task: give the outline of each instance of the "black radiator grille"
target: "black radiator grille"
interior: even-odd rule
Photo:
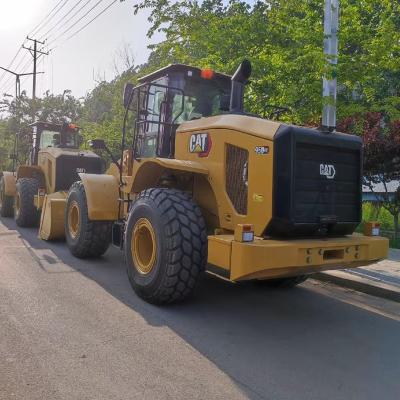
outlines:
[[[360,151],[352,149],[339,149],[334,147],[315,145],[308,143],[297,143],[296,149],[295,180],[294,196],[295,200],[294,207],[294,220],[299,223],[318,222],[325,216],[333,217],[339,222],[351,222],[358,221],[359,215],[360,191]],[[330,179],[323,174],[324,167],[328,174],[335,175]]]
[[[69,190],[73,183],[80,180],[78,173],[80,172],[91,173],[102,173],[102,163],[101,158],[93,154],[86,154],[83,156],[75,154],[73,155],[61,155],[56,160],[56,191],[65,190]]]
[[[273,199],[273,215],[264,232],[268,236],[302,237],[313,236],[336,236],[351,234],[355,230],[361,219],[361,184],[362,170],[361,166],[362,152],[362,141],[358,137],[336,133],[327,133],[312,129],[286,125],[282,125],[275,136],[274,141],[274,176]]]
[[[239,214],[246,215],[247,213],[247,206],[248,188],[245,182],[247,178],[248,158],[248,150],[228,144],[226,146],[226,191],[235,209]]]

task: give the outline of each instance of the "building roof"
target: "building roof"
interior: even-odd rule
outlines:
[[[393,180],[386,183],[386,185],[387,191],[385,188],[384,184],[381,182],[372,185],[373,191],[375,193],[386,193],[386,191],[389,193],[395,193],[399,187],[400,185],[400,180]],[[370,193],[372,192],[369,186],[363,185],[362,188],[363,193]]]

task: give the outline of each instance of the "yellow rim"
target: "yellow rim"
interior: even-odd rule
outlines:
[[[140,218],[136,223],[134,227],[131,242],[131,252],[135,267],[141,274],[146,275],[150,273],[155,265],[157,245],[154,230],[150,222],[145,218]]]
[[[72,238],[76,238],[78,236],[80,229],[80,210],[77,201],[73,200],[70,205],[69,209],[68,210],[68,225],[69,233]]]

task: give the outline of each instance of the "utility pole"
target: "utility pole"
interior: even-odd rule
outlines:
[[[330,131],[334,131],[336,127],[336,110],[337,88],[337,74],[338,52],[338,40],[337,36],[339,25],[339,0],[325,0],[324,25],[324,52],[328,66],[330,70],[330,77],[323,77],[323,105],[322,128]]]
[[[32,39],[28,37],[26,39],[33,42],[33,48],[34,49],[23,46],[22,47],[30,52],[33,58],[33,74],[32,72],[33,78],[33,79],[32,99],[35,100],[36,96],[36,86],[37,66],[37,62],[41,55],[48,55],[49,53],[38,49],[38,44],[44,45],[44,42],[41,42],[36,39]]]
[[[0,66],[0,70],[1,69],[15,76],[16,80],[15,81],[15,115],[17,127],[17,131],[16,135],[17,135],[14,141],[14,150],[13,154],[15,155],[18,144],[18,136],[20,133],[20,114],[19,110],[20,106],[20,77],[22,76],[33,75],[33,73],[17,73],[6,68]],[[15,171],[16,160],[14,156],[13,161],[13,166],[12,170]],[[38,72],[41,73],[43,72]]]
[[[0,66],[0,70],[1,69],[15,76],[16,79],[15,84],[15,92],[16,112],[16,116],[18,116],[19,107],[20,93],[20,77],[22,76],[33,75],[33,73],[17,73],[6,68]],[[44,72],[40,72],[38,73],[42,73]]]

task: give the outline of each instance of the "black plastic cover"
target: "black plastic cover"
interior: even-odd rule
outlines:
[[[55,191],[69,190],[73,183],[80,180],[78,173],[92,173],[99,174],[102,172],[103,166],[102,159],[94,153],[77,153],[76,152],[69,154],[64,154],[56,158],[56,174]]]
[[[275,136],[274,143],[274,178],[273,201],[273,216],[264,233],[269,236],[297,237],[318,236],[339,236],[353,233],[355,229],[361,221],[362,155],[362,142],[359,137],[338,133],[321,132],[317,130],[287,125],[282,125]]]

